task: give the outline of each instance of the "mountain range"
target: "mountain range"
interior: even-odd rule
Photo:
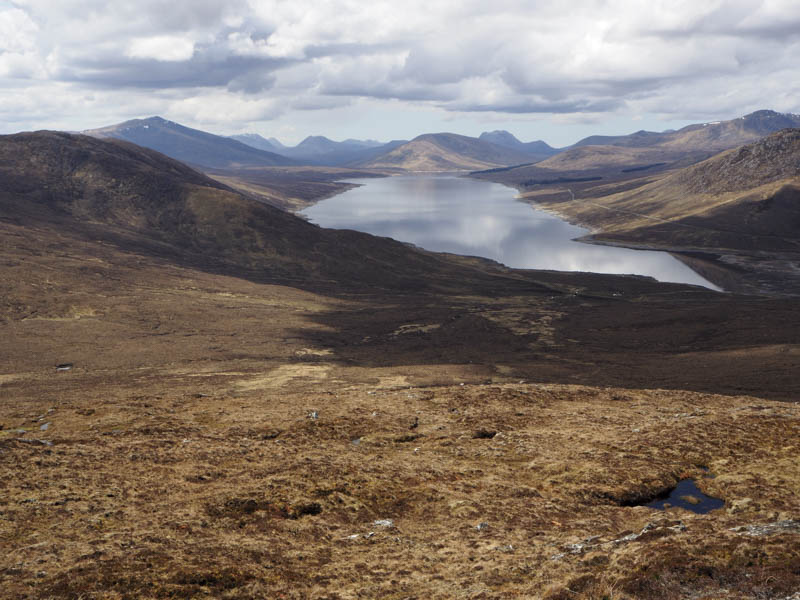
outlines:
[[[590,136],[567,148],[554,148],[542,141],[522,142],[508,131],[483,132],[478,138],[449,133],[431,133],[418,136],[411,141],[399,140],[383,143],[372,140],[349,139],[337,142],[323,136],[309,136],[296,146],[288,147],[275,138],[267,139],[255,133],[226,137],[186,127],[159,117],[133,120],[83,132],[94,137],[123,139],[158,151],[189,164],[206,169],[236,169],[258,167],[299,165],[352,167],[400,172],[405,171],[439,172],[444,171],[472,171],[518,167],[513,178],[517,181],[570,177],[570,173],[592,171],[622,171],[675,166],[697,162],[718,152],[750,142],[786,127],[800,127],[800,116],[761,110],[733,120],[690,125],[679,130],[659,132],[640,131],[622,136]]]
[[[662,172],[669,169],[681,168],[704,160],[722,151],[737,147],[788,127],[800,127],[800,115],[785,114],[763,110],[733,120],[691,125],[679,130],[658,133],[642,131],[623,136],[591,136],[562,151],[534,164],[495,169],[485,176],[512,185],[526,187],[562,182],[575,182],[591,180],[613,180],[639,174]]]
[[[732,120],[690,125],[676,131],[654,132],[640,131],[624,136],[591,136],[583,139],[567,150],[538,164],[537,167],[559,171],[582,169],[626,168],[649,165],[660,162],[669,163],[683,160],[698,161],[722,151],[748,143],[785,128],[800,127],[800,115],[783,114],[768,110],[762,110]]]
[[[303,165],[314,166],[335,166],[420,171],[464,171],[536,162],[559,152],[543,142],[522,143],[509,133],[497,131],[483,134],[477,138],[448,133],[424,134],[410,141],[396,140],[385,143],[369,140],[348,139],[338,143],[323,136],[309,136],[296,146],[288,147],[275,138],[267,139],[257,134],[244,134],[226,137],[187,127],[160,117],[149,117],[82,132],[93,137],[122,139],[150,148],[202,169],[242,169],[261,167]]]
[[[115,125],[83,131],[84,134],[98,138],[111,138],[125,140],[144,147],[153,149],[188,164],[203,168],[233,168],[259,166],[283,166],[299,164],[295,160],[272,152],[255,148],[239,141],[188,127],[156,116],[145,119],[135,119]]]
[[[483,132],[479,137],[479,139],[496,145],[511,148],[543,159],[558,153],[561,149],[551,147],[546,142],[539,140],[526,143],[522,142],[511,133],[505,130],[497,130],[490,132]]]
[[[296,160],[304,164],[324,166],[348,166],[371,158],[405,143],[405,140],[393,141],[386,144],[372,140],[364,140],[348,139],[341,142],[336,142],[324,136],[308,136],[296,146],[290,147],[284,145],[274,138],[268,140],[257,134],[244,134],[233,136],[232,138],[260,149],[271,151]]]
[[[706,151],[719,151],[743,144],[760,138],[782,129],[800,127],[800,115],[781,113],[770,110],[760,110],[741,117],[730,120],[689,125],[676,131],[653,132],[641,130],[625,136],[590,136],[579,141],[572,147],[591,146],[616,146],[640,148],[655,147],[674,148],[683,151],[698,149]]]
[[[535,162],[536,156],[521,150],[495,144],[485,140],[451,133],[422,134],[406,143],[400,145],[369,160],[357,163],[358,167],[410,171],[435,172],[448,171],[464,171]]]
[[[255,133],[247,133],[245,134],[241,134],[229,136],[230,138],[238,141],[255,148],[271,152],[276,152],[286,148],[279,140],[273,137],[267,138]]]

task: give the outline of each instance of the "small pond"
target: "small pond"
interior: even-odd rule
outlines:
[[[645,505],[650,508],[661,509],[665,509],[671,507],[677,507],[697,513],[704,514],[724,506],[724,501],[720,499],[715,498],[705,495],[697,486],[693,479],[684,479],[679,482],[676,487],[665,496],[657,499]]]

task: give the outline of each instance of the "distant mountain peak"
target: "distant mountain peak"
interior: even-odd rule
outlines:
[[[257,149],[272,152],[280,151],[283,147],[283,145],[273,138],[267,139],[260,135],[255,133],[246,133],[230,136],[230,138]]]
[[[773,117],[778,116],[785,116],[785,113],[780,113],[776,111],[769,109],[762,109],[753,112],[743,117],[744,119],[753,118]]]
[[[490,132],[483,132],[479,137],[479,139],[496,145],[528,153],[533,156],[546,157],[556,153],[556,150],[541,140],[525,143],[521,142],[518,138],[511,133],[505,130],[497,130]]]
[[[532,157],[524,151],[492,143],[486,140],[453,133],[442,132],[423,134],[406,143],[374,157],[370,160],[360,164],[364,166],[414,171],[459,171],[483,169],[532,162]]]
[[[508,145],[512,147],[521,146],[522,142],[512,134],[506,130],[496,130],[489,132],[483,132],[478,138],[493,143],[503,145]]]
[[[336,143],[326,137],[321,135],[310,135],[305,138],[301,143],[312,142],[329,142]]]
[[[187,127],[159,116],[154,116],[142,119],[134,119],[115,125],[84,131],[88,135],[100,138],[117,138],[142,146],[150,148],[181,161],[202,167],[223,168],[234,166],[268,166],[297,164],[296,161],[275,153],[268,149],[259,149],[234,139]]]

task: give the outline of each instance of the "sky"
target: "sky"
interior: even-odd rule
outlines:
[[[800,113],[800,0],[571,0],[562,3],[534,0],[391,0],[0,0],[0,133],[40,129],[83,130],[156,114],[191,127],[226,135],[253,132],[294,145],[308,135],[379,140],[409,139],[426,132],[449,131],[469,135],[505,128],[524,141],[542,139],[555,146],[566,146],[590,134],[624,134],[643,129],[660,131],[694,123],[734,118],[762,108]]]

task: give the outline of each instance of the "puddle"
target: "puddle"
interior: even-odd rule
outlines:
[[[644,505],[648,507],[662,510],[672,507],[677,507],[701,514],[704,514],[716,509],[722,508],[725,505],[723,500],[711,497],[706,495],[698,489],[693,479],[683,479],[666,495],[656,499],[651,502]]]

